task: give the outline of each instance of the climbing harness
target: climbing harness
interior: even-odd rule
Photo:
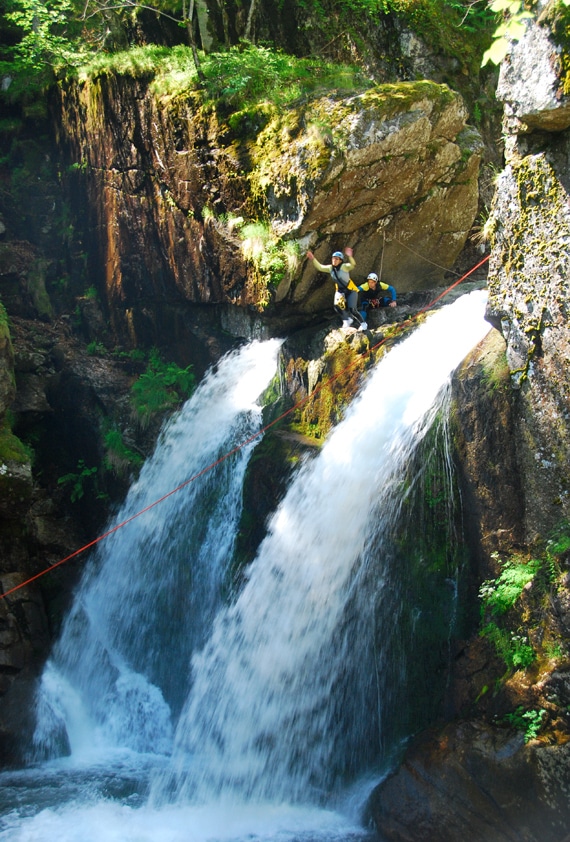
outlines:
[[[62,559],[1,594],[0,599],[3,599],[80,555],[134,520],[152,509],[170,497],[213,469],[266,432],[304,404],[322,388],[324,384],[317,384],[312,391],[272,421],[211,464],[207,466],[164,495],[93,540]],[[378,343],[367,350],[366,354],[370,354],[389,340],[394,339],[396,335],[409,325],[419,316],[431,308],[454,288],[489,260],[491,255],[487,255],[433,300],[422,308],[411,318],[398,324],[398,329],[389,337],[383,337]],[[357,361],[353,361],[329,379],[329,384],[341,377],[355,365]]]

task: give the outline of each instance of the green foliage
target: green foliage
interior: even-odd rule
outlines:
[[[486,3],[438,0],[385,0],[384,4],[387,11],[393,11],[407,23],[412,30],[437,52],[451,56],[461,63],[463,67],[473,67],[480,62],[480,58],[488,43],[493,20],[493,15]]]
[[[547,543],[547,552],[549,556],[559,557],[568,555],[570,551],[570,523],[567,521],[563,521],[554,529]]]
[[[215,104],[221,102],[237,111],[266,99],[278,107],[289,104],[302,96],[320,89],[334,89],[350,91],[371,85],[371,81],[358,68],[323,62],[315,59],[300,59],[290,55],[263,47],[249,45],[233,48],[226,52],[208,56],[203,63],[203,70],[206,80],[205,97]]]
[[[97,474],[98,467],[87,467],[83,459],[79,459],[77,466],[77,471],[68,473],[62,476],[58,480],[58,485],[71,486],[70,495],[71,502],[75,503],[83,497],[85,493],[85,487],[89,480]]]
[[[103,344],[95,340],[88,344],[86,348],[87,354],[94,356],[106,356],[107,350]]]
[[[5,48],[4,52],[10,60],[1,62],[0,71],[13,77],[13,83],[9,90],[12,96],[42,89],[52,81],[56,70],[76,63],[81,55],[81,45],[78,39],[80,28],[78,18],[78,6],[71,0],[6,0],[7,12],[5,18],[14,24],[21,37],[13,47]]]
[[[242,250],[245,257],[253,263],[257,270],[260,287],[258,291],[260,305],[264,307],[269,301],[269,291],[277,286],[284,277],[293,275],[300,264],[301,257],[298,243],[293,241],[283,241],[275,235],[267,224],[259,221],[245,224],[243,226],[237,225],[242,242]]]
[[[142,456],[128,447],[124,441],[121,432],[115,428],[106,432],[104,436],[104,441],[106,452],[105,466],[118,476],[126,476],[134,469],[139,469],[143,462]]]
[[[278,107],[318,89],[352,91],[370,82],[360,69],[322,61],[316,58],[297,58],[267,47],[243,42],[224,51],[199,56],[203,79],[199,79],[192,48],[180,45],[169,48],[151,44],[125,49],[132,38],[132,28],[141,9],[150,9],[182,24],[182,3],[157,1],[147,5],[136,2],[114,3],[110,0],[5,0],[9,8],[7,17],[21,37],[10,50],[1,70],[15,80],[10,90],[20,94],[32,87],[43,88],[60,73],[77,72],[81,78],[109,73],[151,77],[156,94],[168,96],[177,95],[194,88],[201,88],[208,102],[215,107],[238,111],[266,99]],[[488,33],[493,16],[485,3],[460,0],[334,0],[296,0],[308,18],[333,35],[350,33],[358,38],[357,29],[378,26],[386,13],[394,13],[438,51],[454,56],[465,65],[475,52],[481,55],[480,36]]]
[[[497,579],[484,581],[479,590],[481,602],[481,614],[483,621],[488,620],[481,630],[481,635],[489,639],[499,656],[510,670],[526,669],[536,660],[536,654],[526,634],[520,631],[518,615],[512,613],[526,588],[544,568],[544,560],[536,559],[527,560],[513,555],[511,559],[501,562],[502,570]],[[500,626],[498,618],[504,618]]]
[[[535,661],[536,657],[535,653],[526,636],[500,627],[494,622],[489,622],[481,631],[481,635],[489,639],[494,646],[497,653],[502,659],[507,667],[512,670],[526,669]]]
[[[116,350],[113,351],[113,356],[120,360],[129,360],[135,362],[143,362],[146,358],[146,352],[142,349],[136,348],[128,351]]]
[[[149,44],[144,46],[134,46],[128,49],[115,52],[103,52],[89,56],[76,71],[80,80],[108,75],[140,77],[148,76],[157,79],[172,77],[177,90],[184,90],[192,85],[197,74],[192,62],[191,50],[183,45],[171,48]]]
[[[266,100],[274,107],[280,107],[318,89],[334,89],[352,91],[372,84],[368,77],[358,68],[330,63],[311,58],[301,59],[270,48],[244,44],[227,51],[201,56],[201,66],[205,79],[202,96],[206,104],[218,110],[241,111]],[[148,45],[110,54],[99,54],[89,59],[78,71],[80,79],[91,78],[106,74],[131,75],[137,77],[152,76],[152,88],[158,96],[176,96],[198,87],[198,79],[190,48],[182,45],[171,48]]]
[[[489,612],[493,615],[502,615],[512,608],[524,589],[534,578],[541,566],[541,561],[534,559],[528,561],[516,559],[504,562],[502,571],[497,579],[484,581],[478,593],[482,603],[481,608],[483,617]]]
[[[496,29],[493,35],[493,41],[488,50],[484,53],[481,66],[491,62],[497,65],[503,60],[509,51],[511,42],[520,40],[524,34],[528,20],[534,17],[530,12],[524,9],[524,0],[492,0],[488,7],[494,12],[502,16],[503,21]]]
[[[536,738],[542,726],[543,719],[546,715],[546,710],[542,709],[536,710],[533,709],[525,711],[523,706],[518,706],[513,713],[506,714],[503,719],[515,728],[523,732],[525,743],[527,743],[531,740]]]
[[[155,348],[151,353],[149,363],[146,370],[133,384],[131,388],[131,399],[139,420],[144,424],[149,422],[152,417],[173,407],[191,395],[194,389],[195,379],[191,364],[184,369],[173,363],[167,363],[161,360],[158,352]]]

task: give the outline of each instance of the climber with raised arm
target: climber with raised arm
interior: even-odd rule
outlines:
[[[335,292],[333,305],[335,310],[341,317],[343,327],[348,329],[355,321],[359,326],[362,321],[357,309],[358,297],[358,287],[350,278],[350,271],[354,269],[356,265],[351,248],[347,247],[344,253],[336,250],[332,255],[330,264],[322,264],[316,259],[311,251],[306,252],[308,259],[312,261],[314,267],[319,271],[330,275],[335,285]],[[344,261],[345,254],[348,260]]]
[[[367,313],[369,308],[373,309],[381,307],[397,307],[397,295],[394,286],[379,281],[377,273],[371,272],[364,283],[358,286],[359,298],[358,310],[362,320],[361,330],[367,329]],[[386,291],[389,295],[381,295]]]

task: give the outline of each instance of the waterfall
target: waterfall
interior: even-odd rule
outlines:
[[[166,752],[171,747],[171,715],[177,716],[189,689],[188,666],[192,652],[204,644],[220,602],[241,510],[241,487],[253,441],[130,523],[107,537],[91,562],[43,676],[35,738],[36,753],[51,756],[67,742],[73,755],[84,753],[99,745],[126,746],[139,751]],[[275,374],[280,341],[273,340],[230,353],[206,376],[191,399],[163,430],[152,458],[146,462],[115,522],[120,524],[205,469],[260,429],[262,412],[256,402]]]
[[[371,375],[341,424],[333,431],[319,455],[299,471],[273,519],[237,601],[218,612],[209,641],[192,657],[192,688],[178,724],[171,768],[155,785],[153,799],[203,803],[218,798],[313,802],[381,752],[382,712],[389,690],[383,678],[383,657],[374,638],[376,604],[384,600],[386,612],[397,609],[390,599],[390,532],[402,503],[401,479],[414,449],[432,426],[452,371],[489,328],[483,321],[484,294],[475,293],[431,316],[411,337],[390,352]]]
[[[93,558],[43,678],[36,743],[47,756],[57,740],[70,743],[71,756],[0,777],[0,838],[16,842],[114,842],[245,842],[251,838],[264,842],[346,842],[367,837],[360,813],[368,791],[389,768],[389,752],[402,730],[393,726],[394,710],[413,706],[435,691],[429,658],[425,658],[425,686],[417,683],[409,653],[439,623],[454,623],[458,589],[454,570],[435,573],[428,532],[423,534],[413,498],[422,482],[431,485],[432,497],[423,495],[426,509],[439,497],[438,477],[452,473],[444,454],[440,472],[428,452],[442,430],[452,371],[490,329],[484,320],[485,294],[477,291],[434,313],[364,376],[361,391],[322,448],[300,464],[236,595],[229,601],[222,598],[225,570],[237,529],[246,447],[112,536]],[[166,493],[260,428],[260,410],[254,403],[275,372],[279,342],[253,345],[221,362],[163,434],[155,452],[130,493],[119,521]],[[424,576],[413,584],[408,551],[417,547]],[[447,600],[446,612],[440,612],[442,593],[431,599],[436,580]],[[442,556],[452,528],[439,534]],[[104,749],[94,761],[88,754],[94,745]],[[118,759],[108,748],[126,747]],[[437,639],[445,641],[446,629],[436,628]],[[413,588],[426,590],[418,601]]]

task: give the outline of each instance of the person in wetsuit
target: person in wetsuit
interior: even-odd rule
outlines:
[[[355,322],[360,326],[363,321],[357,309],[358,297],[358,286],[351,280],[349,272],[356,266],[351,248],[347,247],[344,253],[336,250],[332,255],[330,264],[322,264],[316,259],[311,251],[307,251],[307,256],[312,262],[314,267],[319,271],[330,275],[335,285],[335,292],[333,305],[335,310],[341,317],[343,327],[348,328]],[[344,260],[345,254],[348,260]]]
[[[391,285],[379,281],[378,277],[376,273],[370,272],[367,277],[366,282],[358,286],[358,290],[360,294],[358,308],[362,321],[362,325],[361,329],[367,329],[367,312],[369,308],[388,307],[397,307],[397,296],[395,288]],[[385,291],[389,295],[382,295]]]

